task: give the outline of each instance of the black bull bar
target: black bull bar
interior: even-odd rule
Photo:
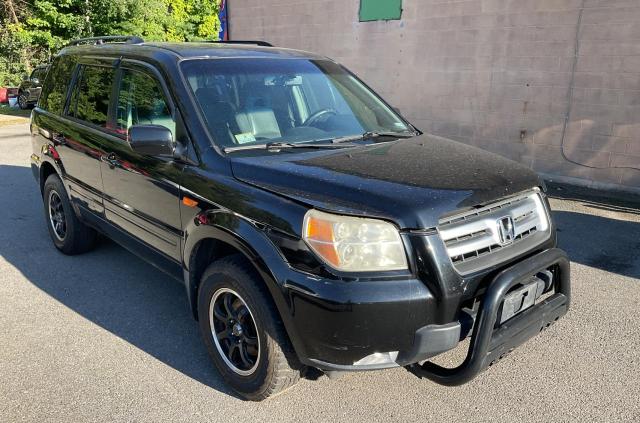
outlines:
[[[454,386],[464,384],[472,379],[485,369],[499,360],[514,349],[551,325],[568,311],[570,300],[570,269],[568,257],[562,250],[555,248],[541,252],[500,272],[489,285],[477,313],[466,358],[457,368],[446,368],[429,361],[422,364],[414,364],[407,366],[407,370],[421,378],[426,378],[443,385]],[[505,296],[512,287],[527,280],[537,273],[556,266],[554,277],[554,294],[518,314],[496,328],[499,309]]]

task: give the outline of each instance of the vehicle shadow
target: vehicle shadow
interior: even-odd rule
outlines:
[[[96,249],[79,257],[65,256],[56,250],[48,237],[39,190],[28,167],[0,165],[0,198],[4,199],[0,211],[0,219],[7,223],[0,233],[0,255],[20,272],[34,285],[75,312],[191,378],[223,393],[239,398],[234,392],[228,389],[214,367],[201,340],[197,323],[190,314],[183,286],[171,278],[114,243],[102,238]]]
[[[558,228],[558,234],[559,246],[567,252],[571,261],[625,276],[640,279],[640,222],[621,220],[572,211],[564,211],[556,210],[551,213]],[[606,205],[590,206],[585,204],[587,208],[617,211],[616,208],[608,209]],[[625,209],[624,213],[631,213]]]

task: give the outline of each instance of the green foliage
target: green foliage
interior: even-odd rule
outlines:
[[[0,5],[0,86],[15,85],[20,81],[22,74],[30,72],[37,64],[49,62],[54,54],[72,39],[101,35],[138,35],[149,41],[191,41],[217,39],[220,24],[218,18],[219,0],[14,0],[1,0]],[[17,23],[14,19],[9,6],[15,11]]]

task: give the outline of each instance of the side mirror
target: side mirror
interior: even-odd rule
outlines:
[[[24,81],[28,81],[29,79],[29,75],[25,74],[23,75],[22,76],[22,80]]]
[[[129,143],[132,149],[141,154],[151,156],[164,156],[173,157],[175,148],[172,132],[166,127],[159,125],[134,125],[129,130]]]

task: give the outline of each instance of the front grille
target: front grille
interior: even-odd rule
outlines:
[[[549,218],[538,189],[485,206],[440,220],[438,230],[453,264],[460,273],[467,273],[480,270],[508,259],[538,245],[549,237]]]

